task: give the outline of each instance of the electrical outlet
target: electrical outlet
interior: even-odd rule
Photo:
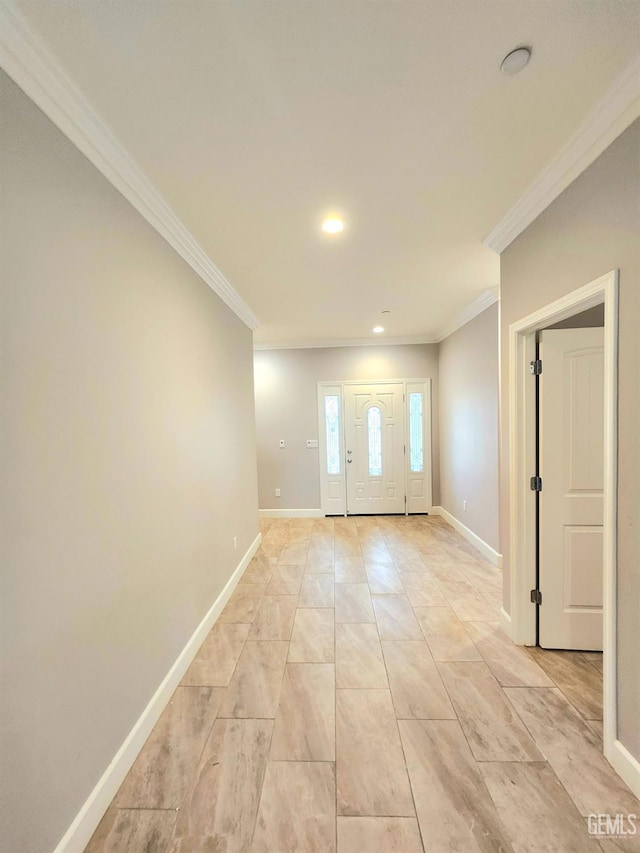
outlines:
[[[275,495],[276,497],[280,497],[281,496],[281,492],[280,488],[276,488],[275,491]]]
[[[284,439],[280,439],[279,442],[279,446],[281,449],[285,447],[285,443]]]
[[[463,502],[463,511],[466,511],[467,509],[467,502],[465,499]]]
[[[234,550],[237,550],[237,538],[235,535],[233,538],[233,544]]]

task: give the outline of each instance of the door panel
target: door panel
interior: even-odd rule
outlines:
[[[541,335],[542,373],[540,379],[540,471],[543,485],[540,495],[540,589],[542,593],[540,612],[540,645],[548,648],[602,650],[604,415],[604,329],[545,330]]]
[[[404,454],[404,419],[403,384],[374,384],[345,386],[345,410],[347,513],[354,514],[404,513],[405,509]]]

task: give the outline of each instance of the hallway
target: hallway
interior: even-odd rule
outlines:
[[[601,846],[588,836],[586,816],[591,813],[640,813],[640,805],[601,755],[601,661],[597,655],[516,648],[498,626],[502,584],[499,573],[438,516],[262,520],[263,544],[187,673],[87,848],[90,853],[197,853],[217,851],[438,851],[442,850],[597,851]],[[637,838],[602,842],[602,850],[638,849]]]

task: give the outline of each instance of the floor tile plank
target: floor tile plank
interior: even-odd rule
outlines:
[[[218,717],[259,718],[274,718],[276,713],[289,643],[285,642],[259,642],[247,641],[242,652],[218,713]]]
[[[449,662],[437,664],[443,680],[475,758],[479,761],[535,761],[544,760],[542,755],[487,666],[484,662]]]
[[[171,810],[155,810],[117,809],[112,807],[108,810],[85,849],[85,853],[136,853],[141,850],[147,853],[165,853],[176,821],[176,812]]]
[[[400,577],[393,564],[367,563],[365,558],[366,572],[369,588],[371,593],[384,594],[390,593],[395,594],[404,594],[404,589]]]
[[[298,851],[306,853],[332,853],[336,850],[335,775],[334,765],[329,763],[283,762],[270,762],[267,769],[255,831],[252,853],[274,853],[278,851]]]
[[[332,574],[315,573],[313,574],[305,574],[303,579],[298,602],[298,608],[333,608],[334,604],[334,578]]]
[[[466,622],[465,626],[475,645],[501,686],[511,686],[554,687],[553,683],[546,673],[531,657],[526,649],[515,645],[497,622]]]
[[[375,623],[375,617],[369,589],[366,583],[360,584],[336,584],[335,595],[335,615],[336,623]]]
[[[264,595],[260,602],[248,639],[252,641],[289,641],[291,634],[298,598],[294,595]]]
[[[400,720],[399,726],[419,822],[427,850],[442,853],[446,851],[478,851],[482,853],[512,852],[511,842],[486,788],[477,764],[473,757],[459,723],[455,721],[434,721]]]
[[[239,583],[233,593],[218,619],[218,623],[253,623],[260,601],[267,587],[266,583],[255,584],[245,583]]]
[[[423,635],[408,598],[404,595],[372,595],[372,600],[379,632],[381,639],[397,640],[408,639],[423,639]]]
[[[250,625],[242,623],[217,623],[206,638],[184,676],[181,683],[188,686],[227,686],[232,676],[238,659],[244,646],[250,630]]]
[[[598,843],[589,837],[583,819],[550,766],[546,763],[503,762],[498,763],[484,762],[479,765],[486,784],[500,817],[512,839],[514,847],[535,853],[548,853],[555,850],[564,853],[597,853]]]
[[[441,581],[440,586],[451,607],[461,621],[495,621],[498,615],[493,607],[473,587],[469,582]]]
[[[296,595],[299,593],[304,571],[304,567],[299,565],[283,565],[279,564],[276,568],[268,585],[266,591],[266,595]]]
[[[416,607],[414,610],[425,638],[435,661],[481,661],[482,658],[465,628],[451,608],[447,607]]]
[[[388,688],[388,680],[376,624],[356,623],[337,623],[336,628],[336,687],[341,688]]]
[[[416,818],[386,817],[337,817],[338,853],[422,853],[423,848]]]
[[[311,663],[288,663],[286,667],[274,729],[270,758],[275,761],[335,761],[335,670],[333,664]]]
[[[381,689],[339,689],[336,696],[337,772],[337,792],[338,814],[358,816],[415,816],[412,797],[395,719],[390,691]]]
[[[160,809],[179,808],[189,784],[196,770],[199,757],[215,721],[217,712],[225,692],[224,688],[178,686],[117,794],[114,803],[119,808]]]
[[[633,813],[640,814],[640,803],[617,775],[601,753],[598,736],[580,716],[559,689],[505,688],[504,692],[522,719],[555,772],[583,816],[593,813]]]
[[[319,662],[334,663],[334,610],[329,608],[322,608],[316,609],[297,609],[295,616],[288,657],[289,662]]]
[[[248,850],[251,842],[266,768],[273,724],[271,720],[248,719],[244,720],[225,719],[216,721],[199,764],[197,775],[189,791],[176,823],[174,846],[170,848],[171,853],[185,853],[195,851],[222,850],[232,853]]]
[[[408,641],[381,641],[395,712],[397,718],[430,719],[455,719],[456,715],[444,686],[436,665],[424,640],[412,640]]]

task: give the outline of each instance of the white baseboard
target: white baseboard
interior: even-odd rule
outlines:
[[[504,610],[504,606],[500,610],[500,622],[501,626],[509,638],[513,639],[512,638],[511,629],[512,631],[511,622],[511,616]]]
[[[640,763],[627,749],[619,740],[615,740],[610,755],[605,755],[615,770],[625,783],[632,791],[636,797],[640,798]]]
[[[485,558],[498,567],[502,568],[502,555],[500,554],[444,508],[440,506],[433,506],[430,514],[441,516],[468,541],[481,552]]]
[[[259,517],[264,518],[320,518],[325,516],[321,509],[259,509]]]
[[[220,614],[261,542],[260,532],[252,543],[223,589],[183,649],[137,721],[65,834],[55,849],[54,853],[82,853],[151,732],[161,714],[210,630]]]

